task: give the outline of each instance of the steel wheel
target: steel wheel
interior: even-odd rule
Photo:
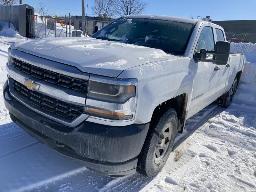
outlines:
[[[168,126],[167,128],[163,130],[159,138],[158,144],[156,145],[155,152],[155,158],[154,160],[156,164],[160,164],[161,163],[163,158],[165,157],[166,151],[167,151],[170,144],[171,138],[171,134],[170,129]]]
[[[171,108],[162,115],[158,121],[158,123],[153,127],[151,127],[151,129],[143,147],[139,160],[138,165],[138,171],[139,171],[143,174],[149,176],[154,176],[162,169],[166,162],[173,148],[175,138],[178,130],[178,126],[179,122],[176,111],[175,110]]]

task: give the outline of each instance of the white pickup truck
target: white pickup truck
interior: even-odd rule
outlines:
[[[9,51],[8,72],[8,80],[4,88],[5,103],[13,121],[35,136],[64,153],[83,160],[88,168],[113,176],[132,174],[137,170],[148,176],[155,175],[161,170],[173,148],[175,136],[178,132],[182,133],[186,120],[216,100],[222,107],[228,107],[236,91],[244,67],[245,59],[242,54],[230,54],[230,45],[227,41],[223,28],[210,22],[169,17],[160,17],[141,16],[119,18],[89,38],[68,38],[33,40],[12,46]]]

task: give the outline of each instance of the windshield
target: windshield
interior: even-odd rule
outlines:
[[[194,24],[181,22],[164,20],[134,18],[136,19],[122,18],[113,22],[109,25],[104,28],[92,36],[95,38],[104,40],[115,41],[129,44],[133,44],[153,48],[160,49],[168,53],[176,55],[183,55],[185,51],[191,34],[194,28]]]

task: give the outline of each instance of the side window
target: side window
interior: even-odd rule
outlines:
[[[225,37],[223,31],[219,29],[216,29],[217,39],[217,41],[225,41]]]
[[[204,27],[204,28],[201,33],[199,38],[196,51],[199,52],[200,52],[201,49],[205,49],[207,51],[214,51],[215,44],[213,31],[212,27]]]

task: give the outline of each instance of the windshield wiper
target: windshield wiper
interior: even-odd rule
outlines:
[[[96,37],[96,39],[106,40],[109,41],[119,42],[126,43],[120,40],[107,38],[108,37]]]
[[[96,39],[104,40],[108,40],[108,38],[104,37],[96,37]]]

